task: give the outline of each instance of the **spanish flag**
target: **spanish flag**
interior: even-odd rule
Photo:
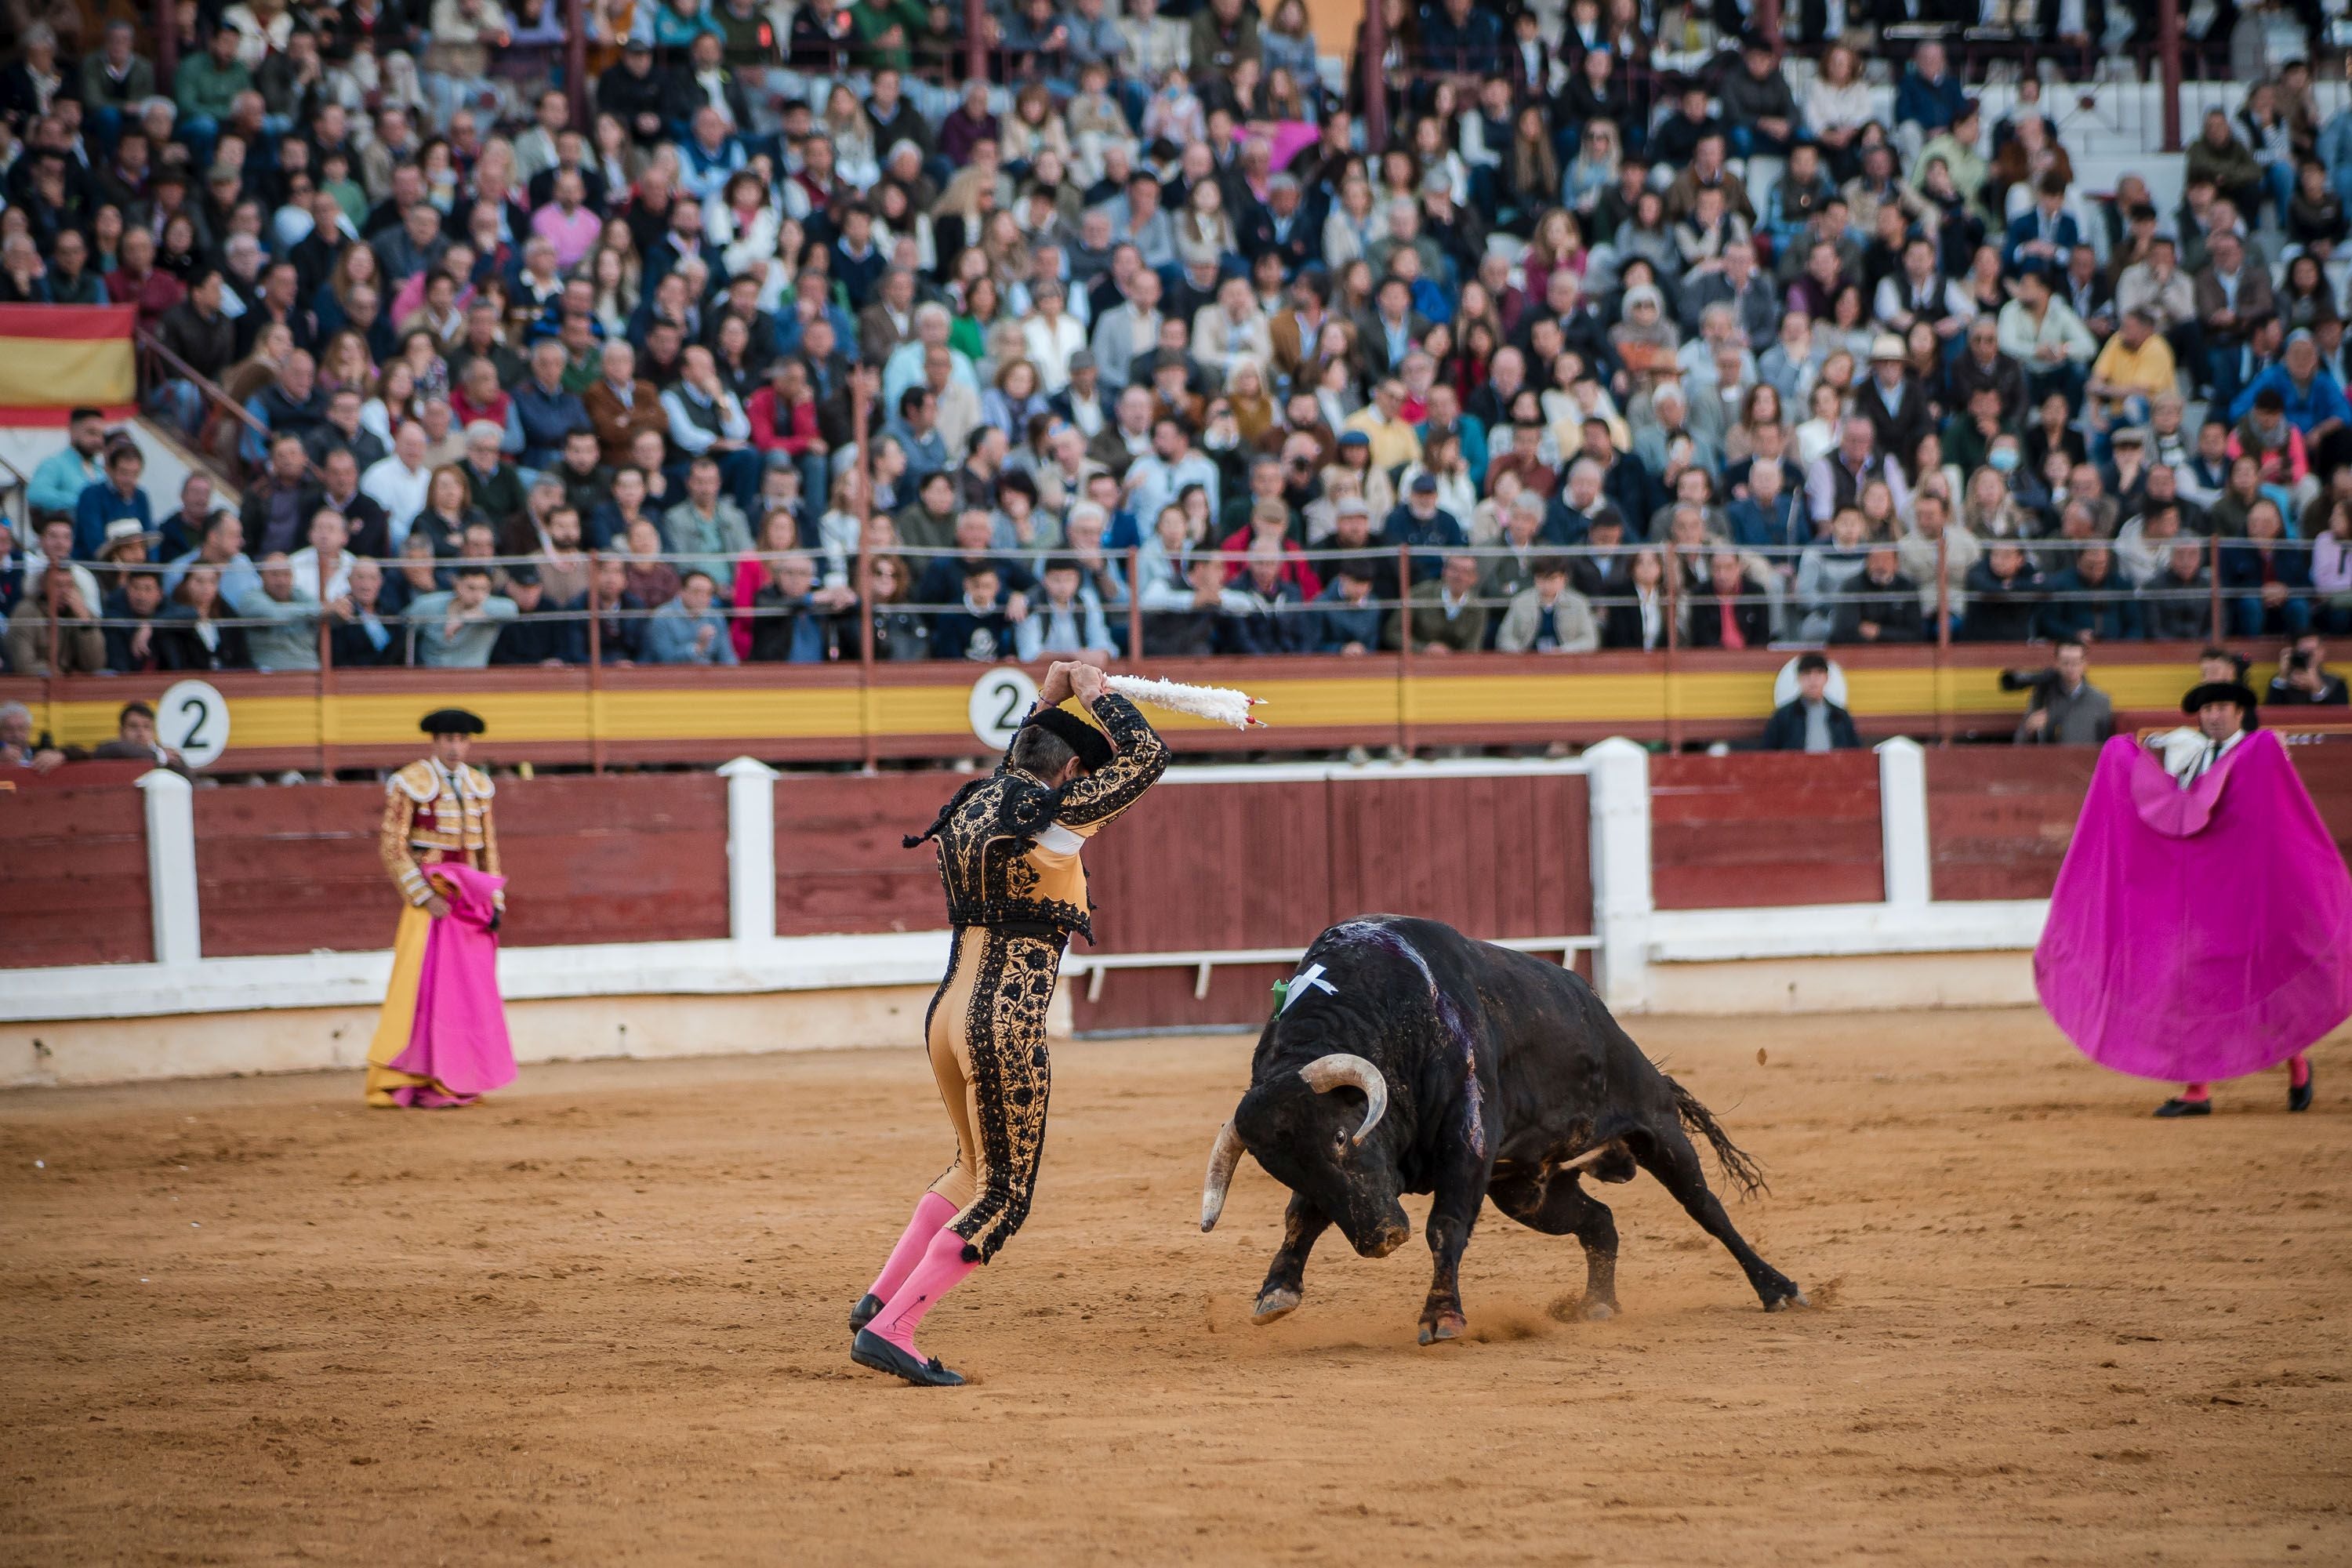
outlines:
[[[105,409],[112,418],[130,413],[136,405],[136,384],[133,337],[138,308],[127,305],[100,307],[0,306],[0,421],[19,426],[61,423],[67,410],[81,405]]]

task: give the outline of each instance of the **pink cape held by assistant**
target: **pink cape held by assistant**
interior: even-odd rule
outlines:
[[[2087,1057],[2119,1071],[2159,1080],[2201,1082],[2254,1074],[2302,1051],[2352,1015],[2352,878],[2276,734],[2262,730],[2246,736],[2186,791],[2136,742],[2121,735],[2106,742],[2055,887],[2034,962],[2037,992],[2054,1022]]]
[[[390,1064],[396,1070],[428,1081],[406,1103],[424,1105],[462,1104],[514,1081],[517,1072],[496,979],[497,936],[488,928],[496,913],[495,895],[505,880],[456,862],[432,865],[426,873],[448,900],[450,914],[432,921],[417,984],[414,1018],[406,1048]]]

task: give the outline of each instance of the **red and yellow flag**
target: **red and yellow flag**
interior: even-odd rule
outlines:
[[[133,340],[137,307],[127,306],[70,307],[38,305],[0,306],[0,421],[19,425],[51,423],[75,406],[99,406],[114,417],[129,412],[137,403]]]

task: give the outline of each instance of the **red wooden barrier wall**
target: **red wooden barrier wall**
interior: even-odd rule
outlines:
[[[942,771],[916,773],[790,775],[776,783],[777,931],[782,935],[938,930],[946,923],[935,850],[929,844],[912,851],[902,846],[903,836],[922,832],[966,777]]]
[[[500,781],[496,807],[504,870],[510,879],[510,911],[501,939],[515,946],[723,937],[728,933],[725,780],[705,773]],[[200,791],[195,795],[198,877],[204,952],[211,956],[379,948],[389,944],[399,905],[376,853],[383,792],[357,784]]]
[[[2071,839],[2098,752],[2090,747],[1928,749],[1927,763],[1932,894],[1937,900],[1963,900],[2047,898]]]
[[[1087,851],[1103,952],[1142,952],[1299,947],[1337,919],[1382,910],[1427,914],[1483,936],[1551,937],[1591,930],[1585,780],[1546,775],[1172,784],[1155,790]],[[710,773],[500,781],[502,842],[517,894],[508,938],[519,945],[720,937],[727,933],[726,783]],[[1654,879],[1658,906],[1670,909],[1875,900],[1883,891],[1874,757],[1862,752],[1823,758],[1748,754],[1653,759]],[[356,784],[198,790],[194,797],[205,952],[215,956],[379,948],[388,942],[396,909],[375,855],[382,790]],[[151,960],[142,795],[119,785],[0,792],[0,967]],[[925,773],[791,776],[777,783],[778,930],[784,934],[936,929],[944,920],[932,853],[901,848],[899,836],[924,826],[961,779]],[[2047,896],[2095,758],[2089,749],[1931,748],[1927,764],[1935,895],[1944,900]],[[1268,987],[1288,966],[1219,967],[1199,1000],[1192,969],[1110,973],[1097,1004],[1076,1003],[1082,1028],[1174,1027],[1262,1017]],[[2300,745],[2290,752],[2347,858],[2352,858],[2352,745]]]
[[[1661,756],[1651,760],[1653,887],[1656,908],[1668,910],[1874,901],[1884,897],[1884,865],[1875,754],[1861,750],[1820,755],[1748,752],[1722,756]]]
[[[2352,862],[2352,744],[2293,745],[2288,749],[2299,773],[2312,794],[2327,828],[2348,862]]]
[[[1108,953],[1199,952],[1303,946],[1335,921],[1366,912],[1407,912],[1444,921],[1479,937],[1549,937],[1588,933],[1592,929],[1586,784],[1580,775],[1533,774],[1296,783],[1175,784],[1156,789],[1089,847],[1087,863],[1100,949]],[[1080,1031],[1244,1024],[1265,1016],[1270,985],[1293,969],[1290,963],[1216,966],[1206,994],[1196,998],[1194,969],[1114,970],[1104,976],[1099,1000],[1088,1002],[1082,984],[1073,1005]]]
[[[128,784],[101,789],[30,789],[0,793],[0,967],[26,967],[100,963],[152,961],[152,928],[148,892],[142,795]]]

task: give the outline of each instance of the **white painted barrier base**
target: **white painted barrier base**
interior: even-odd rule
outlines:
[[[507,1019],[519,1062],[750,1054],[919,1044],[934,983],[752,994],[597,996],[520,1001],[509,1005]],[[91,1085],[170,1079],[341,1069],[352,1072],[354,1095],[378,1016],[374,1006],[346,1005],[0,1025],[0,1084],[15,1087]]]

